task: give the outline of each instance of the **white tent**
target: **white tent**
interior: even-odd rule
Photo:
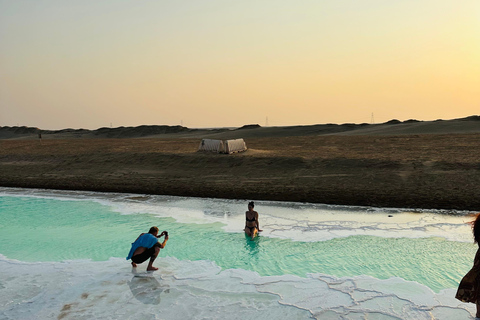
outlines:
[[[203,138],[199,146],[198,151],[204,151],[220,153],[223,152],[224,148],[224,144],[222,140],[204,139]]]
[[[203,151],[219,153],[224,153],[229,154],[237,152],[242,152],[247,150],[246,144],[243,139],[225,140],[202,139],[202,140],[199,146],[198,151]]]
[[[226,140],[224,143],[224,153],[230,154],[236,152],[242,152],[247,150],[246,144],[243,139],[237,139],[233,140]]]

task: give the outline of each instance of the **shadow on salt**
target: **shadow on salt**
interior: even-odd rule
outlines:
[[[153,276],[139,277],[134,275],[131,280],[127,283],[131,291],[133,296],[139,301],[144,304],[148,304],[157,305],[161,303],[161,294],[167,294],[171,291],[168,285],[162,284]]]

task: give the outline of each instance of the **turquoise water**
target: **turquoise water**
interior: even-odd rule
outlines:
[[[398,277],[423,284],[435,291],[456,287],[461,276],[470,268],[476,248],[470,243],[450,241],[437,237],[411,239],[407,238],[390,238],[371,236],[352,236],[325,241],[305,242],[261,236],[253,241],[246,238],[243,233],[224,232],[220,222],[199,224],[177,222],[172,218],[159,218],[152,214],[135,214],[123,215],[109,206],[86,200],[61,200],[46,198],[0,196],[1,230],[0,253],[8,258],[23,261],[57,261],[87,259],[104,262],[112,257],[124,258],[127,254],[131,243],[141,232],[145,232],[154,224],[162,230],[169,230],[170,238],[167,247],[160,252],[160,257],[174,257],[180,260],[211,260],[223,269],[243,269],[257,272],[262,276],[291,274],[304,277],[309,273],[319,273],[341,277],[365,275],[381,279]],[[161,258],[156,264],[161,265]]]

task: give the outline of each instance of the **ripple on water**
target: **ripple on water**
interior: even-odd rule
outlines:
[[[454,288],[463,274],[470,268],[476,247],[470,243],[471,231],[465,222],[471,218],[465,215],[441,215],[430,212],[383,211],[358,208],[351,212],[344,208],[303,204],[293,205],[268,202],[258,202],[264,234],[252,242],[243,235],[245,203],[240,201],[149,196],[140,198],[127,195],[107,195],[90,193],[30,191],[30,197],[14,190],[15,196],[0,196],[2,237],[0,252],[8,257],[0,258],[0,318],[58,318],[71,319],[97,317],[108,319],[136,317],[156,319],[201,318],[221,319],[228,313],[240,317],[282,318],[303,319],[310,317],[321,319],[355,318],[445,319],[470,317],[474,306],[454,300]],[[124,258],[132,241],[151,224],[170,231],[171,238],[157,263],[162,271],[147,279],[133,277]],[[35,231],[26,234],[20,244],[16,236],[26,229]],[[25,261],[52,261],[29,263],[10,260],[14,258]]]

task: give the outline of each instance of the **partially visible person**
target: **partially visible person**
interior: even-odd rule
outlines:
[[[455,297],[459,300],[463,302],[470,302],[476,304],[476,320],[480,320],[480,214],[477,214],[475,220],[471,222],[474,239],[474,241],[479,247],[476,253],[473,266],[469,272],[463,277],[460,283]]]
[[[254,239],[257,234],[262,231],[259,226],[258,217],[258,213],[252,209],[254,209],[254,202],[252,201],[248,203],[248,211],[246,211],[246,217],[245,228],[244,230],[247,235],[253,239]]]
[[[163,231],[159,236],[158,233],[159,229],[154,226],[150,228],[149,233],[141,233],[132,245],[129,253],[126,259],[128,260],[131,259],[132,267],[136,268],[138,263],[139,265],[150,258],[149,263],[147,267],[147,271],[155,271],[159,268],[153,267],[153,263],[158,255],[160,250],[164,248],[168,239],[168,231]],[[158,238],[165,236],[163,243],[158,242]]]

